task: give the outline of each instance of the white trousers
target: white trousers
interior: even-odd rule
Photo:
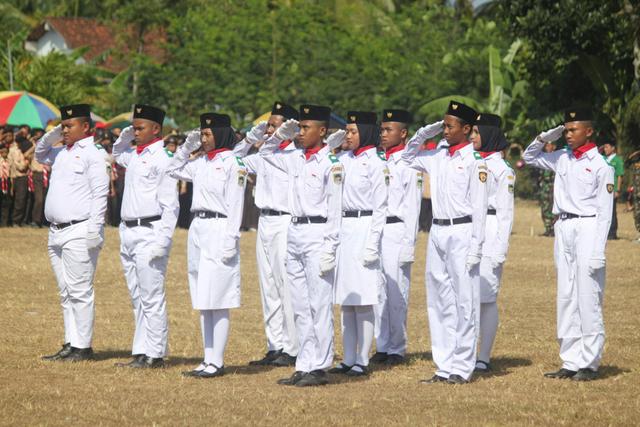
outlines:
[[[383,353],[405,355],[407,347],[407,316],[410,288],[411,264],[400,265],[398,259],[404,227],[403,223],[385,224],[381,241],[381,255],[382,267],[385,278],[380,297],[381,301],[375,308],[376,319],[375,324],[376,350]]]
[[[557,270],[557,335],[560,346],[560,354],[564,368],[575,371],[582,368],[598,369],[601,360],[605,338],[602,304],[605,284],[605,269],[600,269],[594,276],[589,273],[588,265],[593,249],[596,226],[596,218],[575,218],[556,221],[555,227],[555,259]]]
[[[429,236],[426,265],[427,306],[431,337],[433,360],[437,367],[436,374],[445,378],[454,374],[459,375],[468,380],[471,376],[475,367],[477,339],[477,326],[479,315],[479,266],[467,272],[465,264],[469,248],[472,223],[446,226],[433,225]]]
[[[157,358],[165,357],[167,353],[168,323],[164,284],[168,256],[150,260],[149,251],[156,239],[153,227],[127,227],[121,224],[120,229],[121,246],[120,251],[121,260],[133,308],[135,327],[132,350],[133,355],[144,354],[150,357]]]
[[[93,281],[100,249],[88,250],[86,245],[87,225],[86,221],[60,230],[49,229],[48,242],[48,252],[52,268],[57,281],[64,320],[65,342],[76,348],[91,348],[95,315]]]
[[[325,224],[292,224],[288,228],[287,265],[288,283],[292,300],[295,324],[298,337],[299,348],[296,364],[296,371],[308,372],[321,369],[327,369],[332,365],[334,352],[333,339],[334,334],[332,305],[334,272],[330,272],[320,277],[319,260],[324,244],[324,236]]]
[[[200,316],[201,330],[203,339],[204,359],[204,364],[213,364],[219,368],[224,367],[224,353],[228,339],[230,323],[229,309],[218,309],[214,310],[200,310]]]
[[[348,366],[352,366],[356,364],[367,367],[369,363],[369,354],[373,340],[375,315],[373,306],[369,305],[361,306],[342,305],[341,312],[343,343],[343,363]]]
[[[256,243],[256,254],[262,301],[263,313],[268,350],[282,350],[290,355],[296,356],[298,352],[298,344],[291,298],[287,284],[286,260],[287,248],[287,232],[291,219],[290,215],[275,216],[267,215],[261,215],[259,219],[258,232]]]

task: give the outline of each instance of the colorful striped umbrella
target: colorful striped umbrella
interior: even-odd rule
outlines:
[[[0,125],[8,124],[13,125],[17,125],[26,124],[33,128],[45,128],[49,120],[57,120],[60,116],[60,112],[55,106],[45,99],[41,97],[25,91],[2,91],[0,94]]]

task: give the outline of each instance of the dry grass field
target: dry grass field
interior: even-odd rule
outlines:
[[[199,363],[202,352],[197,312],[191,309],[186,281],[186,230],[177,230],[166,282],[170,323],[170,357],[165,370],[137,372],[113,368],[114,363],[128,358],[133,324],[129,300],[118,256],[118,230],[109,228],[95,283],[97,311],[94,345],[98,360],[94,362],[71,364],[41,362],[40,356],[58,349],[62,342],[62,324],[56,288],[46,253],[46,229],[0,229],[0,305],[0,425],[248,425],[634,425],[640,424],[640,245],[631,242],[635,235],[630,214],[620,212],[620,240],[608,244],[608,277],[605,301],[607,340],[601,379],[590,384],[544,379],[543,372],[559,367],[555,334],[555,276],[552,254],[553,239],[537,236],[543,231],[536,204],[519,201],[500,301],[501,326],[494,351],[496,372],[465,386],[421,385],[418,381],[433,374],[425,306],[424,261],[426,235],[421,232],[411,294],[409,364],[391,369],[377,369],[368,379],[349,380],[332,377],[333,384],[322,388],[306,389],[278,386],[276,380],[291,373],[291,369],[247,367],[248,361],[260,357],[264,351],[264,334],[253,250],[255,233],[242,234],[242,307],[231,314],[231,334],[225,361],[229,374],[218,379],[204,380],[182,378],[180,372]]]

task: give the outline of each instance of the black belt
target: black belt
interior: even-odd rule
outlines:
[[[342,214],[343,217],[355,217],[372,216],[373,212],[372,210],[363,210],[357,211],[343,211]]]
[[[122,220],[122,224],[123,222],[126,227],[132,227],[143,226],[147,227],[151,226],[151,222],[157,221],[161,219],[161,215],[157,215],[151,217],[139,218],[131,220]]]
[[[306,224],[317,223],[325,223],[327,222],[327,218],[319,216],[314,216],[298,217],[294,216],[291,218],[291,222],[295,224],[306,223]]]
[[[569,213],[560,213],[559,216],[559,218],[565,220],[563,219],[582,218],[591,218],[596,216],[595,214],[593,215],[580,215]]]
[[[496,209],[488,209],[487,212],[488,215],[496,215]]]
[[[289,213],[287,212],[269,209],[260,209],[260,213],[261,215],[272,216],[278,216],[289,215]]]
[[[472,221],[472,217],[470,216],[464,216],[466,217],[462,217],[450,219],[433,219],[432,223],[436,225],[445,226],[461,224],[467,223],[471,223]]]
[[[56,230],[61,230],[75,224],[81,223],[85,221],[87,221],[87,219],[82,219],[84,220],[74,220],[64,223],[51,224],[50,227]]]
[[[395,216],[391,216],[386,218],[386,223],[389,224],[404,222],[399,217]]]
[[[193,211],[193,216],[199,218],[227,218],[227,216],[223,214],[217,212],[209,211]]]

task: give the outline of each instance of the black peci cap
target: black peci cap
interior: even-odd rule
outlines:
[[[79,118],[90,117],[91,111],[90,105],[86,104],[76,104],[72,105],[62,106],[60,108],[61,120],[65,120],[73,118]]]
[[[375,125],[377,122],[377,117],[376,113],[372,112],[354,111],[349,111],[347,114],[347,123],[352,124],[366,124]]]
[[[159,123],[162,127],[165,116],[165,111],[156,107],[151,106],[142,104],[135,104],[133,112],[133,119],[144,119]]]
[[[303,104],[300,108],[299,113],[299,121],[308,120],[314,120],[318,121],[329,122],[331,117],[331,108],[324,106],[320,106],[307,104]]]
[[[502,123],[500,116],[494,114],[486,113],[480,113],[476,118],[475,125],[480,126],[489,126],[496,127],[500,128]]]
[[[412,116],[410,112],[405,110],[397,109],[386,109],[383,110],[381,122],[398,122],[408,124],[412,124]]]
[[[279,102],[275,102],[272,109],[271,114],[274,115],[278,115],[282,116],[286,119],[293,119],[297,120],[299,116],[298,111],[293,107],[287,104]]]
[[[201,114],[200,119],[200,129],[210,128],[208,129],[220,128],[231,127],[231,123],[230,116],[223,114],[219,114],[211,112]]]
[[[470,125],[474,125],[476,121],[478,114],[474,109],[462,103],[452,100],[450,103],[446,113],[446,115],[449,115],[457,117],[463,120]]]

